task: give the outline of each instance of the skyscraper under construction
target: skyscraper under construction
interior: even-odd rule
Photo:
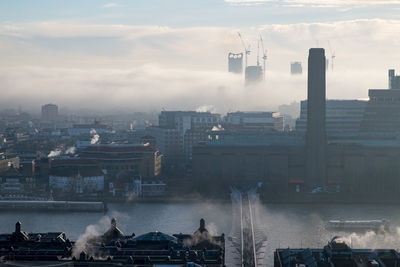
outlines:
[[[229,53],[228,56],[228,71],[234,73],[242,73],[243,71],[243,53]]]

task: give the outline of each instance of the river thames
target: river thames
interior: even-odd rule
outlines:
[[[273,250],[278,247],[320,247],[324,245],[333,237],[337,235],[344,237],[348,244],[355,248],[400,248],[400,205],[329,205],[261,204],[255,206],[256,228],[267,236],[264,260],[264,266],[273,266]],[[70,212],[66,213],[14,212],[0,212],[0,233],[9,233],[13,231],[15,222],[19,220],[23,223],[23,230],[27,232],[41,232],[62,231],[72,240],[78,239],[80,235],[88,231],[101,234],[108,229],[112,217],[117,218],[118,226],[126,235],[134,233],[138,235],[157,230],[168,234],[181,233],[192,233],[198,228],[199,220],[205,218],[208,230],[212,233],[219,235],[223,233],[227,236],[231,235],[232,223],[232,205],[228,202],[205,202],[199,203],[162,203],[110,204],[108,213],[78,213]],[[373,232],[363,233],[339,232],[329,231],[325,229],[326,222],[333,219],[352,220],[386,219],[390,221],[391,232],[377,234]],[[227,266],[233,266],[238,256],[235,256],[233,247],[227,237],[226,248],[226,260]]]

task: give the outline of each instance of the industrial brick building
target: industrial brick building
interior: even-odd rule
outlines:
[[[200,190],[206,192],[223,188],[228,190],[229,186],[246,184],[255,185],[259,182],[264,183],[264,189],[268,192],[309,192],[315,188],[307,186],[305,146],[298,137],[289,137],[283,135],[279,137],[265,136],[265,141],[253,138],[254,142],[246,142],[246,138],[241,138],[243,142],[223,139],[219,136],[219,141],[210,141],[202,145],[194,147],[193,172]],[[323,182],[330,191],[339,191],[345,193],[351,193],[355,195],[371,196],[389,194],[394,195],[400,192],[400,144],[400,140],[388,140],[384,141],[366,141],[362,143],[332,143],[327,146],[326,178]],[[273,142],[274,138],[282,139],[282,143]]]
[[[113,144],[101,144],[89,146],[80,152],[79,157],[84,160],[93,160],[101,169],[105,169],[110,173],[118,173],[119,171],[128,170],[141,175],[143,177],[147,177],[151,178],[159,175],[161,171],[161,156],[157,149],[148,144],[133,144],[129,145]]]

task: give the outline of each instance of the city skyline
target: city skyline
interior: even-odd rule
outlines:
[[[397,52],[400,42],[400,0],[46,0],[2,0],[0,4],[0,212],[0,265],[36,266],[205,266],[209,267],[304,266],[396,266],[399,262],[400,216],[397,210],[400,203],[400,56]]]

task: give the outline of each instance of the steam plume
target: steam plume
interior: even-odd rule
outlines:
[[[99,141],[100,136],[98,135],[95,129],[91,129],[90,133],[92,136],[91,142],[92,146],[93,144],[97,144]]]

